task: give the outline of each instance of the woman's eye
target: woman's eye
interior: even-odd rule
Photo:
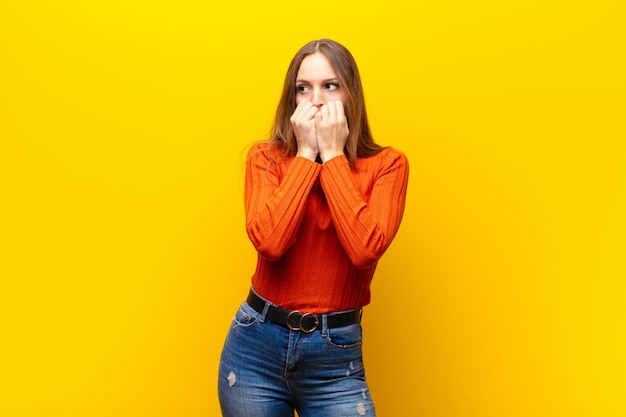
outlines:
[[[330,90],[335,90],[339,88],[339,85],[335,83],[328,83],[326,86],[327,89]]]
[[[301,86],[297,86],[296,88],[299,93],[304,93],[308,92],[308,87],[304,85],[299,85]]]

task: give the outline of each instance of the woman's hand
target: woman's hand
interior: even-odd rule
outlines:
[[[317,141],[320,157],[324,163],[325,162],[339,155],[343,155],[349,132],[347,120],[344,112],[343,103],[340,101],[330,101],[321,107],[320,111],[315,116],[315,127],[317,134]]]
[[[314,161],[319,153],[315,122],[315,116],[318,112],[318,108],[308,101],[300,101],[290,119],[296,139],[297,147],[297,156],[301,156]]]

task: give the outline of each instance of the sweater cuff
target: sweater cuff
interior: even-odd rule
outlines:
[[[338,173],[346,170],[346,169],[350,170],[350,164],[347,159],[345,155],[337,155],[336,157],[332,158],[322,164],[322,173],[325,172],[328,174],[321,174],[326,175],[330,174],[332,176],[341,175]]]
[[[332,194],[338,193],[342,195],[341,198],[345,199],[349,198],[347,194],[352,195],[355,188],[350,175],[351,166],[345,155],[341,155],[335,157],[321,165],[322,169],[320,175],[320,177],[322,184],[326,191]]]
[[[341,168],[342,167],[346,165],[350,166],[346,156],[344,155],[338,155],[322,164],[322,167],[331,171],[331,172]]]

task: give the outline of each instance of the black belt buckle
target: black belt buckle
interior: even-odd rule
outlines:
[[[296,310],[292,310],[287,316],[286,324],[289,329],[293,331],[301,331],[305,333],[311,333],[316,330],[319,325],[319,320],[318,316],[310,313],[302,313]],[[311,317],[314,319],[314,323],[312,327],[303,327],[304,322],[307,317]],[[296,320],[299,314],[299,319],[297,325],[298,326],[291,324],[290,319],[295,315]]]

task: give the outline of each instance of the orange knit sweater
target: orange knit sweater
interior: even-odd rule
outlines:
[[[400,225],[404,209],[408,177],[408,162],[403,153],[388,147],[373,157],[357,158],[356,169],[351,168],[345,156],[338,156],[321,165],[302,157],[270,157],[268,142],[259,142],[252,147],[247,158],[245,189],[245,208],[247,232],[258,253],[257,267],[251,283],[257,293],[280,307],[311,313],[337,312],[364,306],[370,302],[370,284],[378,261],[392,241]]]

